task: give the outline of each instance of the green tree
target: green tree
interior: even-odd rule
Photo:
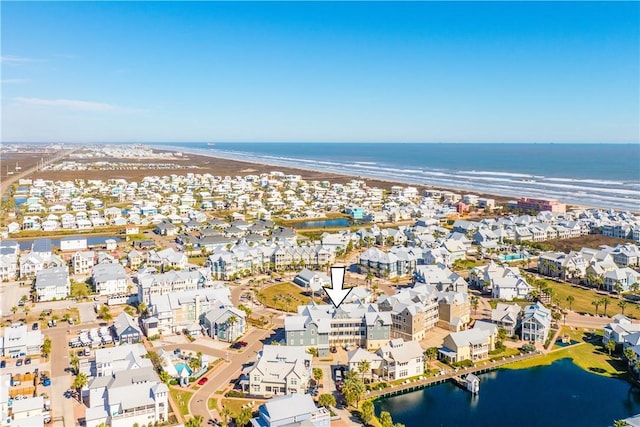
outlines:
[[[309,347],[306,352],[314,357],[318,357],[318,349],[315,347]]]
[[[106,320],[111,320],[113,316],[112,315],[108,306],[107,305],[102,305],[99,309],[98,311],[98,315],[101,319]]]
[[[250,422],[252,418],[252,412],[250,408],[246,407],[243,407],[238,414],[235,419],[236,426],[241,427],[243,427],[250,423]]]
[[[74,374],[77,374],[79,371],[79,359],[78,357],[74,355],[70,360],[70,364],[73,369]]]
[[[230,408],[228,406],[224,406],[222,409],[221,415],[223,416],[223,421],[224,425],[228,425],[229,423],[229,419],[232,413]]]
[[[431,347],[424,351],[424,356],[428,359],[429,369],[431,366],[431,361],[435,360],[437,358],[438,352],[438,348],[436,347]]]
[[[372,401],[368,400],[361,405],[361,418],[364,423],[367,424],[372,420],[375,414],[374,413],[374,405]]]
[[[615,420],[613,423],[613,427],[622,427],[629,426],[629,424],[624,420]]]
[[[138,304],[137,309],[138,313],[142,316],[146,315],[147,313],[148,308],[146,303],[144,302],[142,302]]]
[[[471,305],[474,311],[474,314],[477,314],[477,310],[479,305],[479,301],[478,297],[474,295],[474,296],[471,297]]]
[[[601,301],[604,306],[604,313],[606,317],[607,315],[607,308],[611,300],[607,297],[603,297]]]
[[[390,413],[386,411],[383,411],[380,413],[379,420],[382,427],[393,427],[393,421]]]
[[[51,352],[51,344],[52,346],[51,340],[49,337],[45,337],[42,347],[42,355],[47,359],[48,359]]]
[[[17,306],[13,306],[11,309],[12,313],[15,315],[18,310],[18,307]]]
[[[352,405],[357,407],[366,390],[363,382],[358,376],[355,371],[349,371],[347,374],[343,385],[342,392],[348,405]]]
[[[362,380],[364,383],[364,380],[365,374],[369,373],[371,366],[370,362],[367,360],[363,360],[358,363],[358,370],[362,376]]]
[[[204,418],[200,415],[195,415],[194,417],[190,419],[185,423],[185,427],[202,427],[203,419]]]
[[[319,381],[321,381],[323,377],[323,372],[322,368],[316,367],[317,368],[313,368],[313,376],[314,380]]]
[[[160,379],[163,383],[168,384],[171,379],[170,375],[166,372],[166,371],[162,370],[158,373]]]
[[[76,389],[78,393],[78,399],[81,403],[82,399],[81,394],[81,389],[87,385],[88,381],[86,374],[82,373],[78,373],[73,382],[72,387]]]
[[[616,345],[615,341],[611,340],[610,340],[605,344],[605,348],[608,352],[610,356],[612,352],[613,351],[616,349]]]
[[[566,300],[569,304],[569,310],[572,311],[572,305],[575,300],[575,297],[571,295],[567,296]]]
[[[229,341],[234,340],[236,337],[235,325],[238,323],[238,319],[235,315],[231,315],[228,319],[228,323],[230,327],[229,336]]]
[[[626,359],[627,359],[628,363],[630,366],[634,364],[637,359],[637,354],[630,348],[632,347],[628,347],[624,349],[623,354]]]
[[[621,314],[624,315],[624,312],[626,307],[628,303],[624,300],[622,300],[618,302],[618,305],[621,309]]]
[[[321,394],[318,399],[318,404],[323,407],[328,408],[331,406],[335,406],[336,404],[336,400],[335,398],[332,394],[328,393],[324,393],[326,394]]]
[[[596,316],[598,315],[598,311],[599,307],[602,303],[600,299],[596,299],[592,301],[591,304],[595,306],[595,307],[596,313],[595,311]]]

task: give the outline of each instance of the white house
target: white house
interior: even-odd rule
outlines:
[[[35,287],[38,301],[47,301],[64,299],[68,297],[70,293],[70,281],[67,267],[54,267],[52,268],[44,269],[37,272],[36,276]]]
[[[128,293],[128,279],[124,269],[120,264],[110,263],[108,264],[98,264],[94,266],[92,278],[95,289],[100,295],[122,295]]]

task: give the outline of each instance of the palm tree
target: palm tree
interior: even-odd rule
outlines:
[[[78,373],[79,371],[79,359],[78,357],[74,355],[70,360],[70,364],[74,371],[74,373]]]
[[[479,301],[478,297],[474,295],[474,296],[471,297],[471,305],[474,310],[474,314],[477,314],[477,310],[479,305]]]
[[[238,427],[243,427],[247,425],[251,420],[252,416],[252,412],[250,408],[244,406],[238,414],[235,419],[235,422]]]
[[[638,282],[634,282],[630,287],[630,289],[633,291],[631,292],[637,293],[640,288],[640,283]]]
[[[622,427],[629,426],[629,424],[624,420],[615,420],[613,423],[613,427]]]
[[[616,345],[615,341],[611,340],[609,340],[605,345],[605,349],[608,351],[609,355],[610,357],[613,350],[614,351],[616,349]]]
[[[627,306],[627,302],[624,300],[622,300],[618,302],[618,305],[621,309],[621,314],[624,315],[624,311],[626,306]]]
[[[596,316],[598,315],[598,311],[599,307],[601,304],[602,303],[600,299],[596,299],[592,301],[591,304],[595,306],[596,312]]]
[[[230,327],[228,339],[231,341],[236,338],[235,329],[235,324],[238,323],[238,319],[235,315],[231,315],[228,319],[228,323]]]
[[[610,304],[610,299],[607,297],[605,297],[601,300],[604,305],[604,313],[606,317],[607,315],[607,309],[609,302]]]
[[[72,385],[77,391],[78,393],[78,398],[79,402],[82,402],[81,389],[87,385],[88,381],[86,374],[82,373],[78,373]]]
[[[569,304],[569,310],[572,311],[572,304],[575,300],[575,297],[571,295],[568,295],[566,299]]]
[[[428,360],[429,366],[430,368],[430,365],[431,361],[436,359],[438,352],[438,348],[436,347],[431,347],[426,350],[425,350],[424,354]]]
[[[626,347],[623,352],[624,356],[627,360],[629,366],[633,365],[637,359],[637,354],[630,348],[632,347]]]
[[[367,374],[370,370],[370,362],[367,360],[363,360],[358,363],[358,370],[362,375],[362,380],[364,383],[364,378],[366,372]]]

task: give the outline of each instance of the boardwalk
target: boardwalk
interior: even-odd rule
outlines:
[[[449,371],[444,374],[394,386],[391,386],[381,390],[370,391],[365,394],[365,399],[373,399],[401,394],[421,389],[429,386],[443,383],[452,380],[456,377],[464,377],[470,373],[476,374],[485,372],[496,369],[504,365],[515,362],[536,357],[542,354],[539,351],[527,354],[521,355],[498,360],[493,362],[487,362],[470,368],[454,370]]]

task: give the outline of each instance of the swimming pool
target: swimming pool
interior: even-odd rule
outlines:
[[[525,255],[521,254],[509,254],[507,255],[500,255],[499,258],[502,261],[511,261],[524,259],[529,258]]]
[[[179,363],[175,365],[176,370],[179,374],[183,371],[182,370],[186,369],[189,375],[193,374],[192,373],[192,371],[187,364],[183,363]]]

